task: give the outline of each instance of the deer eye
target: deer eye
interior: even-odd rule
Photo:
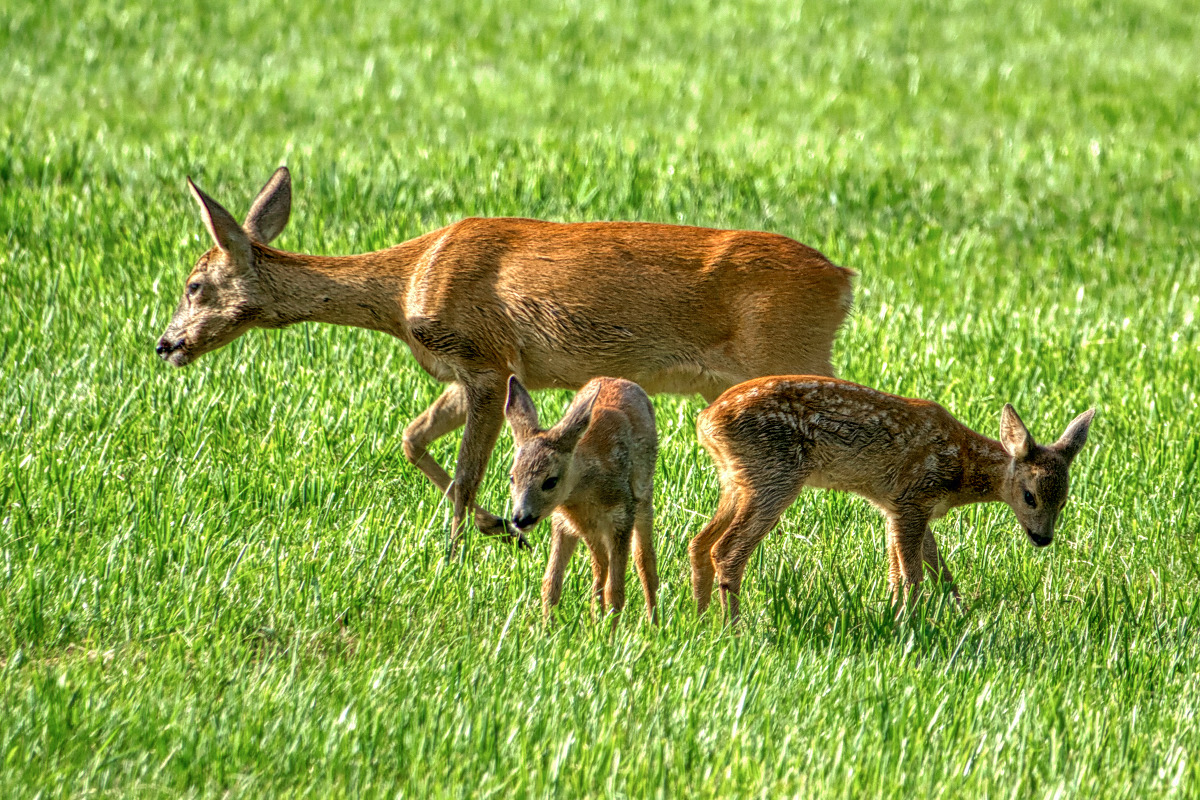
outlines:
[[[1034,496],[1027,488],[1024,492],[1024,500],[1027,505],[1032,508],[1036,508],[1036,501]]]
[[[558,477],[554,476],[549,478],[544,481],[541,487],[543,491],[551,491],[557,486],[558,482]]]
[[[198,293],[201,287],[201,283],[197,282],[193,282],[188,284],[187,289],[187,293],[189,296],[193,296]]]

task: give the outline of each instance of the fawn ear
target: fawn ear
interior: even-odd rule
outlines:
[[[203,220],[216,245],[232,257],[235,264],[239,266],[249,266],[252,254],[250,240],[242,228],[227,210],[201,190],[189,177],[186,181],[201,210]]]
[[[242,226],[251,240],[267,245],[280,234],[289,220],[291,204],[291,182],[290,173],[286,166],[281,166],[275,172],[257,196]]]
[[[1000,425],[1000,440],[1005,449],[1014,460],[1021,461],[1028,457],[1035,447],[1035,442],[1022,421],[1011,404],[1006,403],[1002,411]]]
[[[538,432],[539,428],[537,411],[529,394],[516,376],[511,375],[508,382],[508,391],[505,409],[505,415],[512,428],[516,439],[522,441]]]
[[[1057,450],[1070,462],[1080,451],[1086,442],[1091,422],[1095,414],[1096,410],[1092,408],[1080,415],[1071,422],[1062,436],[1053,446]]]
[[[586,394],[582,393],[576,396],[562,419],[555,428],[558,440],[562,445],[573,449],[590,425],[593,410],[599,391],[598,386]]]

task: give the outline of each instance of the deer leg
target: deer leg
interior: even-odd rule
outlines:
[[[607,538],[609,547],[609,566],[604,592],[606,601],[613,614],[619,614],[623,609],[625,601],[625,591],[626,575],[630,552],[633,523],[633,514],[627,514],[615,524],[610,523],[610,534]]]
[[[907,604],[915,595],[923,579],[924,541],[928,523],[928,516],[914,512],[902,513],[889,516],[888,522],[890,546],[895,547],[899,565],[899,581],[896,585],[898,590],[893,598],[901,604]]]
[[[403,434],[403,448],[406,458],[433,482],[443,494],[449,494],[452,484],[450,476],[428,452],[428,446],[434,441],[462,426],[467,418],[467,395],[463,384],[451,383],[434,403],[406,427]],[[513,536],[505,521],[472,503],[476,524],[479,530],[488,535]]]
[[[566,522],[558,515],[553,515],[552,520],[552,529],[550,553],[542,585],[542,606],[544,619],[549,623],[553,608],[558,604],[561,598],[565,570],[580,541],[572,532]]]
[[[592,597],[594,602],[599,604],[601,617],[605,612],[605,588],[608,580],[609,566],[609,559],[607,550],[603,541],[595,537],[589,537],[584,539],[590,552],[593,577]]]
[[[406,427],[403,434],[403,449],[408,460],[422,472],[444,493],[448,491],[451,481],[450,476],[427,451],[428,445],[464,424],[466,417],[466,394],[461,384],[453,383],[421,414]]]
[[[648,620],[652,623],[656,621],[656,599],[659,582],[656,563],[656,557],[652,540],[653,511],[652,503],[648,498],[639,503],[633,530],[632,554],[644,594]]]
[[[722,605],[727,608],[731,625],[736,625],[739,617],[739,598],[742,581],[749,558],[758,544],[775,526],[785,510],[795,499],[803,482],[802,478],[794,487],[785,491],[777,490],[770,492],[745,492],[739,497],[737,510],[727,530],[716,543],[712,550],[712,558],[720,587]]]
[[[927,525],[923,538],[922,552],[924,562],[938,578],[942,583],[949,584],[949,588],[956,603],[960,608],[962,604],[961,596],[946,562],[942,557],[932,530]]]
[[[696,601],[698,614],[703,614],[710,604],[713,585],[715,568],[712,553],[713,547],[730,525],[737,509],[739,489],[732,483],[722,486],[718,507],[714,516],[689,544],[689,554],[692,570],[692,583],[693,595]]]
[[[467,400],[466,421],[452,485],[454,508],[453,534],[456,539],[462,535],[468,508],[477,509],[474,500],[504,421],[503,410],[506,388],[501,381],[476,385],[466,385],[465,392]],[[477,524],[481,514],[487,514],[479,528],[484,534],[505,536],[515,540],[519,546],[529,547],[522,534],[510,531],[506,522],[478,509],[476,516]],[[495,520],[494,526],[488,520]]]
[[[893,605],[899,605],[902,597],[901,593],[902,575],[900,566],[899,549],[894,537],[892,527],[887,525],[886,544],[889,564],[888,569],[888,589],[893,598]]]

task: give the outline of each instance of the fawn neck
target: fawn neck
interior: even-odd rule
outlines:
[[[280,327],[303,321],[316,321],[372,329],[403,337],[405,330],[404,299],[413,265],[425,248],[409,248],[402,244],[387,250],[358,255],[330,257],[292,253],[255,245],[256,272],[272,299],[272,307],[264,310],[264,316],[270,327]]]
[[[1005,493],[1005,484],[1010,479],[1009,466],[1011,458],[1000,443],[969,430],[961,447],[962,480],[951,494],[950,498],[952,506],[1001,500]]]

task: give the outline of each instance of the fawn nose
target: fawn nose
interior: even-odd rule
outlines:
[[[180,349],[183,345],[183,339],[181,338],[173,342],[164,335],[158,342],[155,351],[160,357],[165,358],[176,350]]]
[[[535,515],[527,513],[523,515],[519,513],[514,515],[513,522],[516,527],[523,530],[532,526],[538,521]]]
[[[1052,541],[1053,536],[1044,536],[1036,534],[1031,531],[1027,531],[1027,533],[1034,545],[1040,548],[1048,546]]]

